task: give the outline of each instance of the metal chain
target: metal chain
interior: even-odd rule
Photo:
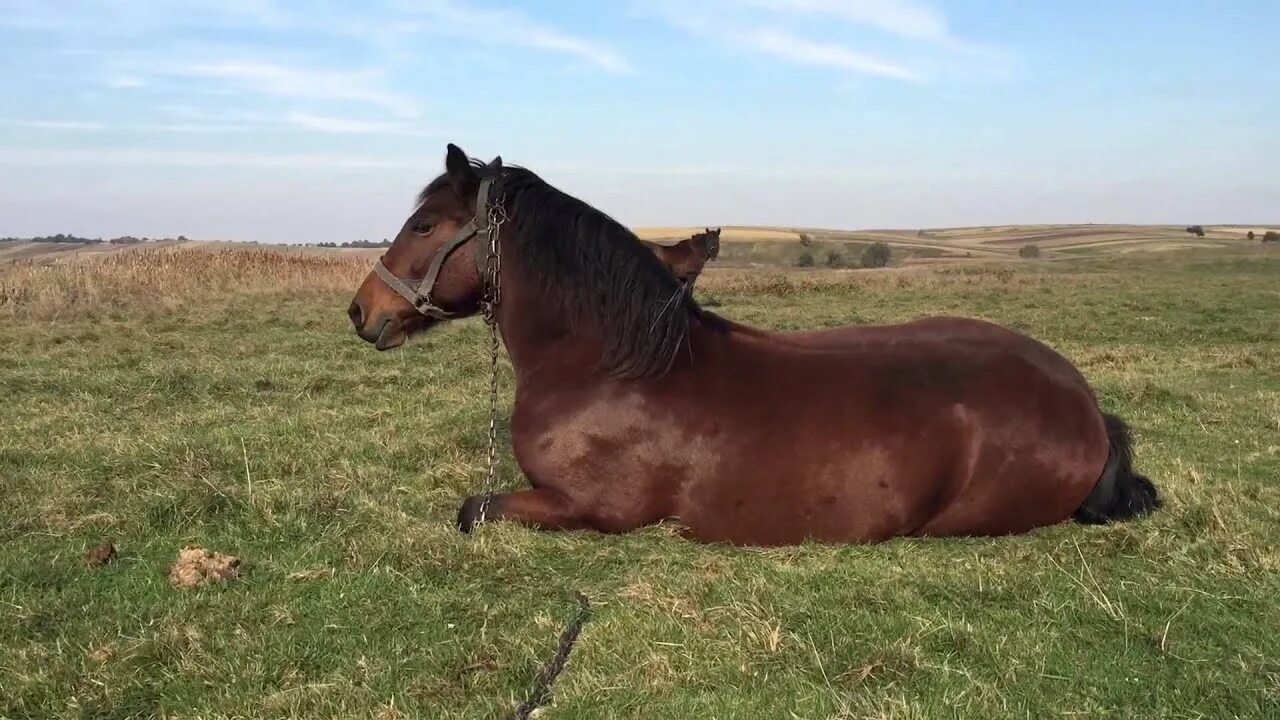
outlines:
[[[487,477],[482,489],[482,499],[476,522],[480,525],[486,521],[488,508],[495,490],[498,460],[497,455],[498,381],[499,339],[496,313],[501,297],[501,256],[498,242],[500,229],[507,219],[504,207],[504,197],[500,196],[495,201],[491,201],[488,208],[488,252],[485,277],[485,295],[482,301],[482,314],[490,334],[490,410],[487,457]]]
[[[504,207],[504,197],[500,196],[487,207],[488,221],[488,251],[486,263],[484,296],[482,300],[482,314],[490,335],[490,418],[488,436],[488,464],[486,480],[482,489],[482,499],[475,524],[486,523],[488,509],[496,487],[497,463],[498,374],[499,342],[497,311],[501,298],[501,254],[499,250],[499,236],[501,227],[508,219]],[[523,720],[529,717],[550,698],[552,686],[565,665],[591,610],[589,601],[582,593],[574,592],[580,607],[579,611],[561,636],[557,653],[551,662],[544,668],[530,697],[518,708],[513,716],[514,720]]]

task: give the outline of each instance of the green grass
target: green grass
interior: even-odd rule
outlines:
[[[1187,255],[1020,265],[1014,273],[967,269],[881,281],[889,274],[853,273],[842,287],[765,284],[768,292],[713,288],[720,313],[777,329],[894,321],[941,313],[989,317],[1043,338],[1077,362],[1097,388],[1105,406],[1126,416],[1137,432],[1136,463],[1166,493],[1166,510],[1143,522],[1102,528],[1066,525],[1005,539],[903,540],[872,547],[804,547],[765,551],[694,545],[659,527],[627,536],[544,533],[493,525],[466,539],[451,529],[457,505],[482,482],[487,407],[483,326],[458,322],[395,353],[379,354],[353,336],[343,314],[348,294],[296,290],[151,311],[139,304],[51,321],[14,314],[0,326],[0,718],[500,717],[523,698],[573,609],[569,590],[583,590],[596,607],[543,718],[1249,718],[1280,717],[1280,257],[1244,256]],[[250,567],[243,582],[182,592],[169,588],[165,572],[185,543],[240,555]],[[83,551],[106,536],[116,539],[122,558],[100,570],[87,567]],[[520,485],[514,463],[503,456],[504,483]]]

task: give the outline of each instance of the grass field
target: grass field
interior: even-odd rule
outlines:
[[[457,505],[482,482],[487,415],[485,333],[478,321],[457,322],[394,353],[378,354],[352,334],[344,309],[369,260],[351,255],[138,251],[82,263],[0,266],[0,718],[498,718],[523,698],[573,609],[568,591],[582,590],[596,606],[543,720],[614,718],[1280,718],[1280,248],[1235,251],[1187,251],[877,272],[817,272],[800,275],[711,273],[700,281],[702,297],[729,318],[776,329],[889,322],[933,314],[962,314],[1000,321],[1051,343],[1083,368],[1107,409],[1126,416],[1137,434],[1136,465],[1166,493],[1166,509],[1142,522],[1103,528],[1066,525],[1004,539],[903,540],[872,547],[803,547],[765,551],[694,545],[659,527],[626,536],[544,533],[490,525],[469,539],[451,529]],[[167,568],[188,543],[239,555],[248,568],[240,582],[179,592],[167,584]],[[121,557],[103,568],[88,567],[84,550],[110,537]],[[503,455],[503,482],[520,485],[513,461]]]

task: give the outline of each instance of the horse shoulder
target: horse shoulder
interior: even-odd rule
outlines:
[[[598,528],[620,530],[655,522],[671,515],[676,499],[688,484],[714,473],[719,460],[719,449],[714,440],[714,426],[692,429],[679,409],[637,386],[608,382],[576,391],[537,393],[518,404],[512,423],[512,439],[517,461],[533,486],[555,488],[583,507]]]

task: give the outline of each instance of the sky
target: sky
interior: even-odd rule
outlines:
[[[689,225],[774,225],[854,229],[1045,223],[1280,224],[1280,64],[1274,59],[1280,4],[1272,0],[936,0],[371,0],[364,2],[257,0],[0,0],[0,235],[166,236],[271,242],[338,242],[395,236],[421,187],[440,172],[449,141],[486,160],[498,154],[634,227]]]

